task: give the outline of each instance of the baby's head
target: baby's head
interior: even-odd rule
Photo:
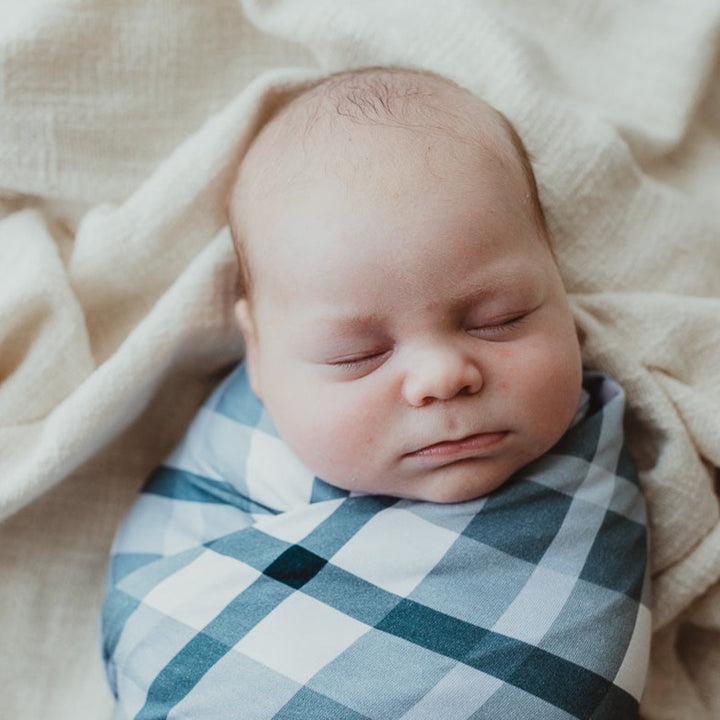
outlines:
[[[553,446],[567,430],[577,409],[581,382],[580,349],[564,289],[552,255],[533,174],[521,142],[505,118],[470,92],[429,73],[389,69],[375,69],[338,74],[296,95],[264,126],[243,160],[230,200],[230,217],[244,281],[244,296],[237,305],[238,320],[245,339],[250,380],[282,437],[305,464],[327,482],[349,490],[443,502],[459,502],[485,495]]]

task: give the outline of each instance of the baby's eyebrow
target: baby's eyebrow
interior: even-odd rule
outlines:
[[[539,290],[538,281],[531,269],[521,266],[506,270],[491,278],[483,278],[481,284],[469,289],[458,289],[457,293],[447,299],[448,304],[460,308],[492,301],[507,295],[518,298],[533,296],[537,294]]]
[[[464,306],[483,302],[505,292],[508,288],[508,284],[501,282],[492,282],[472,289],[468,291],[458,292],[453,296],[448,299],[448,303],[454,306]]]
[[[378,317],[371,315],[360,315],[336,313],[328,313],[320,316],[314,322],[316,328],[321,331],[332,335],[337,334],[342,334],[365,335],[377,332],[381,324]]]
[[[357,343],[375,343],[386,336],[385,326],[379,317],[372,315],[356,315],[351,313],[331,312],[318,314],[309,325],[306,335],[313,345],[325,347],[338,347],[338,343],[342,343],[343,349],[348,342]]]

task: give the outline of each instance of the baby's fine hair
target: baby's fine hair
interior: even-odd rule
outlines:
[[[248,153],[267,128],[283,120],[292,119],[285,131],[290,139],[303,143],[320,122],[334,123],[343,121],[359,124],[398,127],[421,132],[433,131],[468,136],[481,136],[475,118],[468,114],[456,114],[453,109],[439,103],[434,88],[452,89],[460,95],[477,97],[453,81],[426,70],[396,67],[367,67],[342,71],[296,87],[283,96],[269,114],[250,146]],[[496,119],[510,141],[527,182],[529,199],[540,234],[547,242],[548,230],[529,154],[515,128],[505,115],[490,105],[485,106]],[[233,209],[232,199],[236,193],[243,165],[241,160],[236,179],[231,189],[228,217],[240,269],[241,295],[250,296],[252,283],[239,219]]]

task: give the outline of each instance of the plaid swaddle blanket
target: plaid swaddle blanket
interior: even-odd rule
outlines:
[[[469,718],[606,718],[613,720],[635,717],[644,681],[650,633],[644,504],[622,441],[623,391],[600,374],[585,374],[586,410],[551,453],[529,465],[489,497],[452,506],[345,493],[313,477],[277,438],[240,365],[211,396],[165,464],[156,471],[121,527],[113,550],[102,627],[108,678],[118,700],[116,718],[280,719],[329,720],[465,720]]]

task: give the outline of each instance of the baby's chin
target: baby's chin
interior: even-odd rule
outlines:
[[[454,504],[472,501],[486,496],[503,485],[509,479],[505,476],[489,481],[478,481],[462,483],[431,483],[426,487],[418,488],[416,492],[408,493],[407,498],[420,501],[441,504]]]
[[[489,474],[482,464],[472,460],[465,460],[421,476],[395,483],[390,482],[386,487],[361,488],[356,481],[352,487],[345,487],[356,492],[388,496],[411,500],[440,504],[455,504],[473,501],[488,495],[500,487],[511,477],[512,473],[505,471]]]

